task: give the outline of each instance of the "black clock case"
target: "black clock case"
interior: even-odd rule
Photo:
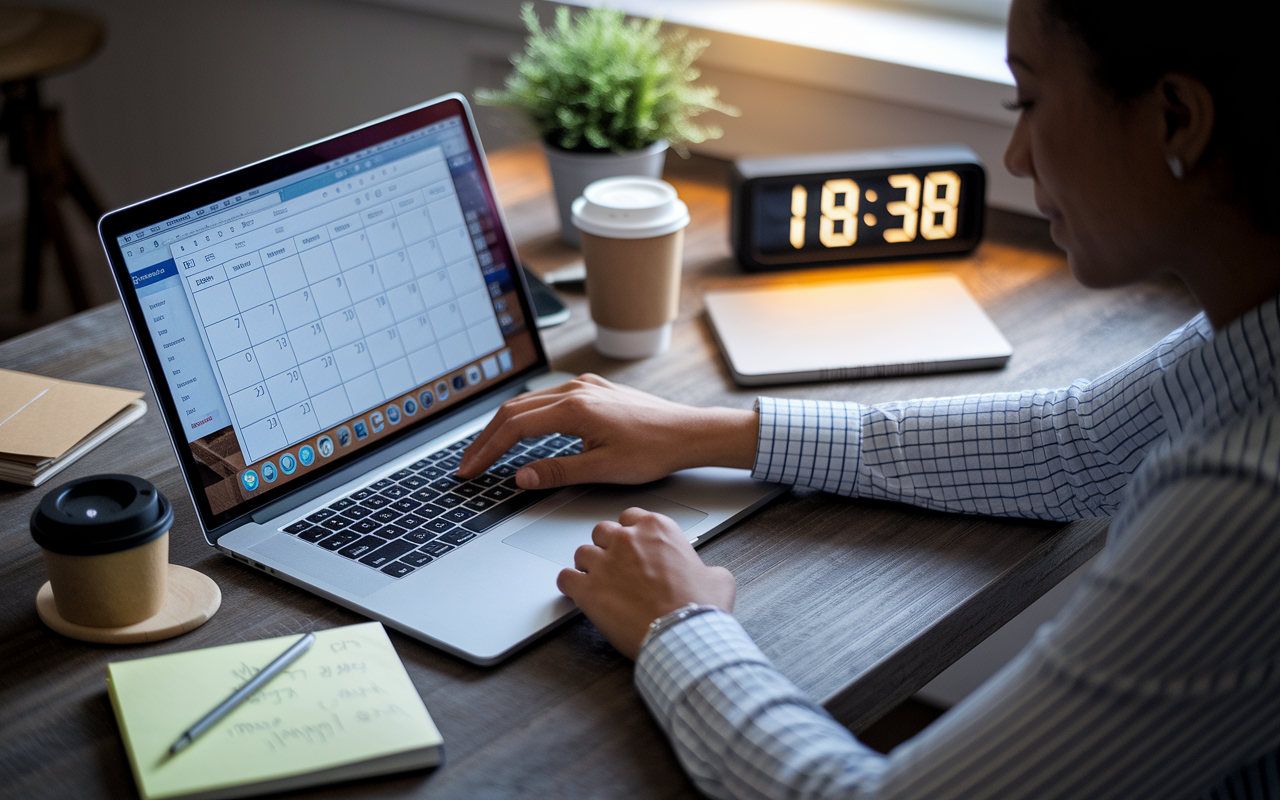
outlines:
[[[736,259],[746,272],[760,272],[821,267],[946,255],[961,255],[972,251],[981,241],[984,231],[986,200],[986,174],[982,160],[969,148],[959,143],[923,146],[875,149],[764,158],[737,159],[733,163],[731,189],[730,242]],[[795,257],[757,259],[752,249],[754,213],[751,200],[754,182],[787,176],[802,179],[840,177],[859,171],[919,170],[926,167],[932,170],[950,169],[976,173],[977,180],[969,183],[965,190],[966,208],[975,208],[962,236],[942,241],[917,240],[909,243],[887,244],[878,248],[868,248],[853,257],[819,259],[798,253]]]

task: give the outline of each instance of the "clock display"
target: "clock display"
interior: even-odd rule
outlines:
[[[734,244],[740,261],[749,269],[772,269],[967,252],[980,241],[985,203],[985,173],[975,157],[964,148],[922,148],[888,152],[899,155],[951,155],[950,161],[922,165],[921,158],[902,157],[899,164],[857,168],[867,153],[833,154],[828,156],[779,159],[772,170],[764,160],[741,162],[734,197]],[[830,169],[839,156],[850,162],[848,169]],[[804,171],[805,163],[828,168],[822,171]],[[953,158],[967,153],[969,158]]]

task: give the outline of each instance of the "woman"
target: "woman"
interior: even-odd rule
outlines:
[[[1270,155],[1263,175],[1254,168],[1277,129],[1272,93],[1280,70],[1269,59],[1277,11],[1234,3],[1014,0],[1009,27],[1009,62],[1017,81],[1019,120],[1005,159],[1010,172],[1033,179],[1038,203],[1081,282],[1112,287],[1171,271],[1185,282],[1206,311],[1151,350],[1104,377],[1060,390],[867,406],[760,399],[757,412],[685,408],[586,376],[571,385],[510,401],[466,454],[462,474],[474,474],[522,437],[557,430],[581,435],[588,449],[578,457],[533,463],[516,477],[522,485],[547,487],[588,480],[645,481],[694,464],[752,467],[758,477],[961,512],[1063,519],[1115,513],[1105,552],[1069,605],[1006,669],[928,729],[886,757],[866,749],[773,669],[733,619],[734,580],[726,570],[704,566],[669,519],[636,509],[600,526],[558,583],[618,648],[637,661],[637,685],[698,787],[716,797],[1120,798],[1280,796],[1276,754],[1280,739],[1280,340],[1280,197]],[[935,447],[940,430],[970,448]]]

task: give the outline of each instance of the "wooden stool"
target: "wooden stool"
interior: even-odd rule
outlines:
[[[5,103],[0,114],[0,132],[9,137],[9,162],[27,173],[27,198],[22,307],[33,312],[38,306],[41,257],[44,243],[51,239],[76,310],[88,308],[88,298],[58,204],[62,196],[69,193],[95,224],[105,211],[63,146],[58,110],[41,106],[38,81],[44,76],[76,65],[95,53],[103,39],[103,25],[93,18],[72,12],[22,8],[0,8],[0,85]]]

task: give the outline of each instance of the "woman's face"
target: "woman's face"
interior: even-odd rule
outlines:
[[[1095,81],[1088,52],[1080,39],[1048,16],[1044,0],[1015,0],[1011,9],[1008,37],[1008,59],[1017,83],[1020,116],[1004,159],[1010,173],[1034,180],[1037,208],[1051,220],[1052,237],[1068,254],[1073,273],[1084,285],[1098,287],[1121,285],[1148,277],[1164,266],[1162,249],[1168,246],[1166,199],[1170,177],[1161,146],[1160,117],[1151,113],[1154,104],[1142,100],[1119,102]]]

